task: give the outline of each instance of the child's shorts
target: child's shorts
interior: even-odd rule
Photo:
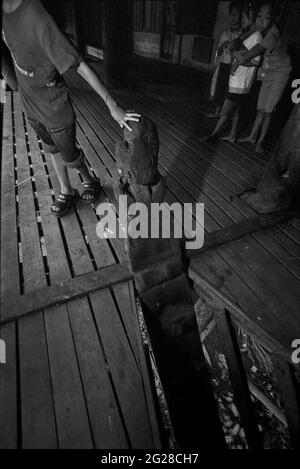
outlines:
[[[44,151],[52,154],[61,153],[66,166],[73,168],[78,168],[82,165],[82,161],[80,149],[76,145],[76,125],[74,121],[70,127],[63,126],[56,128],[49,128],[40,122],[34,119],[28,118],[29,123],[39,138],[42,139]]]
[[[217,74],[216,79],[215,88],[213,96],[214,103],[218,106],[222,106],[226,97],[227,92],[228,92],[231,64],[220,63]]]
[[[246,98],[247,98],[248,94],[246,94],[232,93],[228,92],[223,106],[221,111],[221,115],[229,116],[233,114],[233,112],[241,106]]]
[[[288,76],[276,81],[267,80],[262,82],[257,104],[257,109],[263,111],[267,113],[272,113],[274,109],[278,103],[284,92],[286,86],[289,80],[289,76]]]

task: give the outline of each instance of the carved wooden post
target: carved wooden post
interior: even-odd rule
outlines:
[[[183,448],[213,448],[224,447],[224,439],[217,414],[216,406],[210,385],[210,381],[203,354],[187,278],[184,269],[179,241],[173,237],[169,239],[163,239],[160,232],[160,237],[156,239],[128,239],[126,245],[135,281],[135,285],[142,303],[145,318],[168,404],[177,442]],[[164,202],[165,182],[157,169],[159,141],[156,127],[150,119],[142,118],[139,123],[131,123],[132,131],[124,130],[124,140],[116,144],[116,158],[120,177],[115,183],[115,196],[128,195],[128,206],[134,202],[142,202],[150,209],[152,202]],[[148,221],[152,223],[149,214]]]

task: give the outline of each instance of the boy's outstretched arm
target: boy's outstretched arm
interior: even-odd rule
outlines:
[[[262,45],[261,44],[257,44],[251,49],[247,51],[237,51],[235,54],[235,59],[236,57],[238,63],[241,64],[246,63],[250,61],[254,58],[265,53],[267,49]]]
[[[128,126],[127,121],[139,121],[140,115],[134,112],[125,112],[116,102],[109,93],[109,92],[99,77],[85,61],[82,61],[77,69],[77,73],[85,79],[99,96],[104,100],[108,107],[110,111],[112,116],[119,124],[122,129],[124,126],[129,130],[131,130],[129,124]]]

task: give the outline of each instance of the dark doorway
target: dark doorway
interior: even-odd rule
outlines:
[[[161,58],[167,60],[172,61],[174,50],[175,40],[177,25],[177,20],[178,2],[175,0],[169,0],[164,2],[163,17],[162,29],[161,46]]]

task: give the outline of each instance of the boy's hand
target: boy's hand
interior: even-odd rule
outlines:
[[[114,102],[110,103],[108,101],[108,106],[112,116],[119,124],[121,128],[125,127],[129,130],[131,131],[132,130],[128,124],[127,125],[127,121],[133,121],[138,122],[141,116],[142,115],[138,114],[134,111],[125,111],[120,107],[117,104],[117,103],[112,100]]]
[[[244,52],[240,51],[235,51],[234,53],[234,57],[236,60],[238,64],[242,64],[245,61]]]

